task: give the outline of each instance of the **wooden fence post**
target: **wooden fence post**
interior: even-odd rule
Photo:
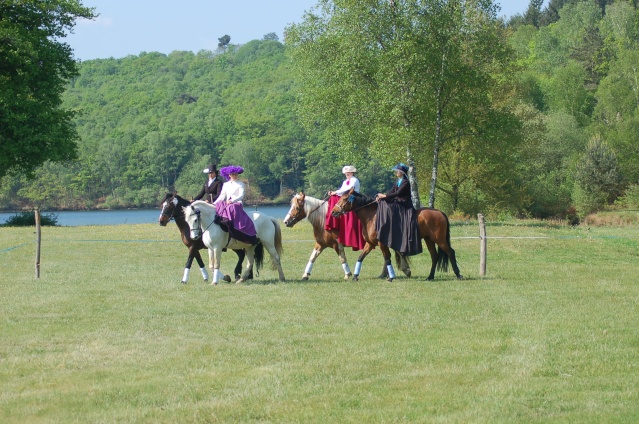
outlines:
[[[40,278],[40,263],[41,241],[41,220],[40,213],[39,209],[36,209],[35,212],[36,239],[36,247],[35,270],[35,275],[36,279]]]
[[[479,271],[480,277],[484,277],[486,274],[486,254],[487,248],[486,231],[486,227],[484,218],[483,214],[478,214],[479,227],[480,235],[480,267]]]

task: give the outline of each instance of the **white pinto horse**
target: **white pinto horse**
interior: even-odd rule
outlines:
[[[196,201],[184,209],[185,218],[190,228],[191,239],[197,240],[201,237],[209,252],[209,259],[213,266],[213,275],[212,284],[216,285],[223,276],[220,270],[221,255],[224,248],[246,250],[247,265],[245,269],[237,283],[242,283],[247,279],[253,267],[255,259],[255,246],[238,241],[230,237],[229,233],[222,230],[220,226],[214,223],[216,212],[215,206],[203,201]],[[280,282],[285,280],[280,260],[282,250],[282,239],[280,225],[275,219],[256,211],[246,212],[252,220],[255,226],[257,238],[270,254],[273,269],[277,268]]]

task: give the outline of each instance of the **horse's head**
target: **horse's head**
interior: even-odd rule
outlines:
[[[201,218],[200,214],[200,210],[196,208],[191,206],[187,206],[184,210],[185,219],[190,229],[190,236],[192,240],[198,240],[202,235]]]
[[[294,226],[298,222],[302,220],[307,216],[305,210],[305,196],[304,192],[299,192],[301,193],[295,195],[291,201],[291,206],[288,212],[283,221],[286,226],[290,228]]]
[[[161,206],[162,207],[159,219],[159,224],[162,226],[166,226],[173,217],[176,208],[178,204],[178,200],[176,196],[171,193],[167,193],[163,202]]]
[[[342,195],[331,211],[331,215],[334,217],[339,217],[339,216],[351,211],[355,208],[356,193],[352,187],[351,189]]]

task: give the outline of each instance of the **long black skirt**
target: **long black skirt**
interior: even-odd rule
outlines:
[[[406,256],[416,255],[423,252],[422,247],[421,238],[418,227],[416,210],[411,207],[406,207],[400,203],[393,202],[379,201],[376,219],[376,228],[378,240],[385,245],[394,250]]]

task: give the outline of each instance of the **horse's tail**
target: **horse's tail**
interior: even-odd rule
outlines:
[[[259,275],[259,271],[262,269],[264,260],[264,247],[262,243],[258,242],[259,243],[255,246],[254,253],[254,262],[256,273],[256,275]]]
[[[402,266],[402,256],[398,251],[394,251],[396,264],[397,269],[403,269]],[[403,258],[407,266],[410,266],[410,257],[406,256],[403,256]]]
[[[448,254],[438,246],[438,253],[437,268],[439,271],[448,272],[449,258]],[[446,223],[446,243],[450,248],[450,226],[448,218],[445,213],[440,211],[444,218]]]
[[[274,218],[270,218],[274,226],[275,231],[274,244],[277,254],[281,258],[283,251],[281,228],[278,221]],[[273,270],[277,270],[277,265],[271,259],[271,266]]]

